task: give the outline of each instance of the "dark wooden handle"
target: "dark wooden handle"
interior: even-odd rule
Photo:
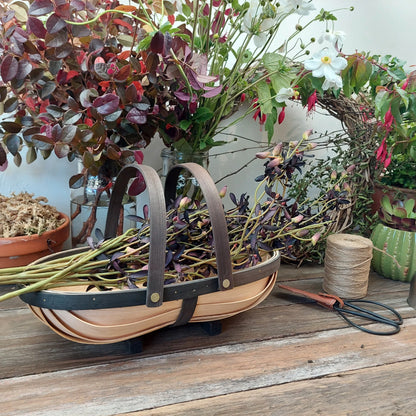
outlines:
[[[167,201],[176,199],[176,188],[179,175],[183,169],[188,170],[194,177],[197,181],[204,195],[206,202],[212,226],[217,264],[219,284],[220,290],[232,289],[234,285],[227,225],[222,202],[215,184],[207,171],[201,166],[195,163],[184,163],[175,166],[169,171],[166,177],[165,188],[165,197]]]
[[[163,301],[163,295],[166,247],[166,213],[165,200],[163,194],[163,188],[157,173],[153,168],[144,165],[136,166],[130,165],[123,168],[118,175],[112,192],[106,221],[105,234],[105,238],[114,238],[116,234],[123,197],[126,191],[129,180],[135,177],[138,171],[142,174],[145,181],[149,199],[150,213],[150,238],[149,259],[146,304],[149,307],[156,307],[161,305]]]

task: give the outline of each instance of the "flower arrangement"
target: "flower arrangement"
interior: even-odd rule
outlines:
[[[298,201],[287,198],[287,189],[296,175],[304,165],[304,156],[316,146],[308,140],[311,132],[306,132],[299,141],[276,145],[272,151],[258,153],[257,158],[264,161],[264,172],[256,178],[258,186],[253,205],[249,205],[249,197],[245,193],[238,198],[232,193],[228,194],[234,206],[225,212],[228,231],[231,256],[234,270],[252,266],[262,261],[263,253],[278,249],[284,258],[297,260],[297,252],[302,245],[313,246],[329,229],[332,223],[331,214],[348,201],[348,192],[341,189],[348,176],[347,171],[328,182],[327,190],[316,199]],[[128,230],[124,235],[94,243],[89,239],[91,247],[89,251],[47,262],[20,268],[3,269],[0,273],[0,284],[23,284],[23,288],[0,296],[0,301],[23,293],[60,286],[79,284],[103,289],[135,287],[146,282],[148,270],[150,225],[147,205],[142,218],[135,218],[143,225],[139,228]],[[165,271],[165,284],[205,278],[216,272],[216,260],[211,221],[205,203],[192,200],[187,196],[180,195],[167,209],[167,239]],[[220,196],[225,197],[226,189],[221,189]]]
[[[328,48],[318,56],[299,64],[312,40],[305,44],[300,38],[302,31],[314,22],[332,23],[336,19],[333,14],[322,10],[301,26],[301,21],[314,10],[313,1],[300,0],[233,2],[218,0],[151,1],[139,0],[136,6],[104,1],[54,2],[47,0],[28,0],[29,8],[22,1],[0,6],[3,17],[0,38],[0,100],[3,104],[5,118],[1,125],[0,167],[3,171],[7,166],[6,150],[13,154],[16,165],[21,163],[20,149],[23,143],[28,147],[27,161],[32,162],[39,153],[46,158],[53,152],[59,157],[80,158],[88,172],[112,174],[107,161],[120,163],[132,160],[132,152],[146,146],[158,130],[167,146],[178,149],[203,150],[224,143],[215,141],[214,136],[226,128],[219,124],[246,100],[250,100],[249,112],[264,125],[271,139],[275,123],[282,122],[287,99],[298,94],[292,86],[314,82],[323,90],[341,87],[340,72],[346,64],[344,58],[339,57],[330,40]],[[280,26],[292,16],[300,16],[293,32],[281,39]],[[70,182],[73,187],[81,177],[75,175]],[[299,52],[292,51],[300,40]],[[310,95],[301,98],[306,102]]]

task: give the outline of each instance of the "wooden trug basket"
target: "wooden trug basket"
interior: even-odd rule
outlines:
[[[135,289],[85,292],[84,286],[39,291],[22,295],[21,299],[26,302],[37,317],[62,337],[76,342],[88,344],[107,344],[132,339],[167,326],[177,326],[192,322],[208,322],[217,321],[237,314],[252,308],[264,300],[271,292],[275,283],[280,262],[280,255],[277,251],[266,260],[255,266],[237,271],[232,270],[226,222],[223,206],[214,183],[206,170],[195,163],[185,163],[173,167],[166,178],[165,192],[155,169],[147,166],[126,166],[120,173],[116,181],[110,202],[105,231],[105,238],[115,237],[123,197],[129,180],[137,175],[138,170],[143,176],[148,190],[150,210],[150,246],[147,287]],[[166,212],[165,201],[176,197],[176,185],[182,169],[189,171],[198,182],[206,200],[214,235],[218,275],[204,279],[174,284],[164,285],[165,250],[166,244]],[[51,255],[39,260],[44,261],[69,255],[81,249],[74,249]]]

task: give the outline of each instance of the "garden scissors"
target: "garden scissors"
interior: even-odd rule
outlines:
[[[284,285],[278,284],[278,287],[285,290],[309,299],[311,299],[320,305],[329,309],[334,310],[347,322],[351,325],[367,333],[377,335],[391,335],[400,332],[400,326],[403,322],[401,315],[394,309],[384,304],[378,302],[367,300],[343,300],[335,295],[322,293],[316,294],[299,289]],[[371,330],[352,321],[348,316],[353,316],[365,319],[376,323],[380,323],[393,328],[388,328],[384,331],[379,331]],[[360,307],[355,303],[374,305],[386,309],[392,313],[397,319],[391,319],[367,309]]]

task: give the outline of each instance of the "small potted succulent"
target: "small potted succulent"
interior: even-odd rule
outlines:
[[[69,236],[69,228],[70,222],[68,216],[57,211],[55,207],[47,204],[46,198],[42,197],[33,198],[33,195],[26,193],[14,194],[9,197],[0,195],[0,268],[5,268],[17,266],[26,265],[39,258],[51,253],[60,251],[64,243]]]
[[[395,280],[410,282],[416,272],[416,222],[415,199],[409,199],[405,201],[397,201],[391,202],[389,197],[386,195],[381,198],[381,207],[379,213],[381,223],[376,226],[372,233],[371,238],[375,248],[372,263],[374,270],[385,277]]]

